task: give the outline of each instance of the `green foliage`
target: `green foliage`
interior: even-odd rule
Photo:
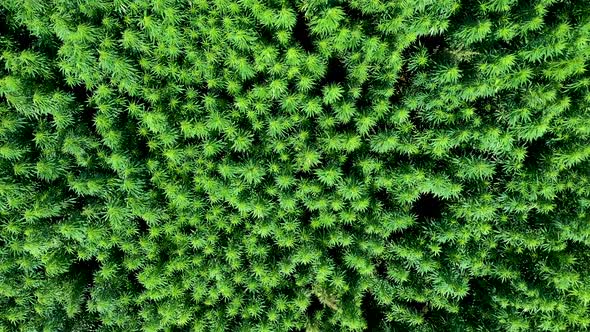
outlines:
[[[0,331],[590,331],[590,75],[590,6],[583,0],[410,0],[292,1],[246,0],[0,0]]]

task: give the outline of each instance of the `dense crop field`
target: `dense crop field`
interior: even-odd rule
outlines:
[[[590,1],[583,0],[0,0],[0,332],[107,331],[284,331],[303,332],[358,331],[587,331],[590,327]]]

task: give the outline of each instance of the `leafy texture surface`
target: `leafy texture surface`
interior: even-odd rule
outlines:
[[[590,74],[590,4],[583,0],[4,0],[0,2],[0,331],[585,331],[590,325]]]

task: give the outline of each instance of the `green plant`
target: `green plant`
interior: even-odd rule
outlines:
[[[583,0],[400,0],[294,0],[5,0],[0,3],[0,331],[582,331],[590,329],[590,78],[586,68],[590,58],[590,6]]]

